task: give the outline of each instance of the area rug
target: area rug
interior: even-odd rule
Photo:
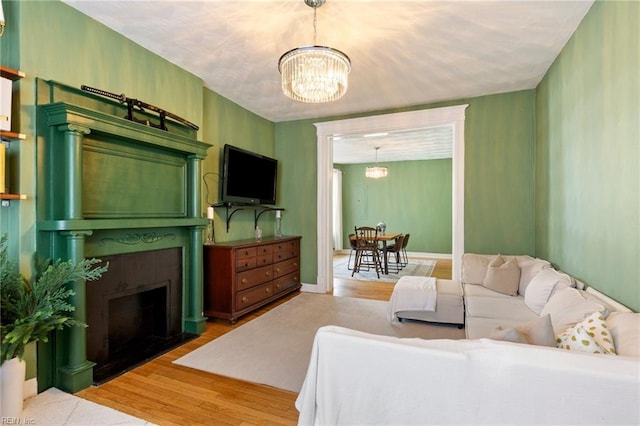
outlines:
[[[427,259],[413,259],[409,258],[408,264],[396,274],[394,267],[390,265],[389,270],[389,274],[382,274],[378,277],[374,268],[357,272],[352,276],[353,271],[348,269],[348,255],[334,255],[333,260],[333,276],[337,278],[346,279],[352,279],[368,281],[397,282],[402,276],[431,276],[436,265],[436,261]],[[353,258],[350,266],[353,266]]]
[[[336,325],[374,334],[404,337],[419,337],[427,339],[464,339],[464,331],[454,326],[436,325],[411,321],[389,321],[387,313],[388,302],[335,296],[320,294],[303,293],[253,320],[174,361],[175,364],[250,382],[262,384],[299,393],[307,368],[315,334],[318,328],[327,325]]]

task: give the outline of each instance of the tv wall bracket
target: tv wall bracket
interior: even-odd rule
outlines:
[[[225,208],[226,212],[226,229],[227,233],[229,232],[231,219],[237,212],[245,210],[252,210],[254,213],[254,229],[257,228],[259,219],[265,212],[272,211],[284,211],[284,208],[274,207],[261,205],[245,204],[223,203],[219,203],[212,206],[215,208]]]

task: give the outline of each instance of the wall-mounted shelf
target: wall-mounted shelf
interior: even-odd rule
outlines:
[[[0,65],[0,76],[8,79],[12,81],[16,81],[27,76],[24,72],[13,68],[2,65]],[[16,132],[2,130],[4,131],[0,131],[0,139],[1,143],[7,143],[13,141],[26,139],[26,135]],[[10,200],[26,200],[26,195],[22,194],[0,193],[1,207],[6,207],[10,205]]]
[[[243,204],[225,203],[214,204],[212,207],[217,208],[225,208],[226,212],[226,230],[228,234],[230,227],[230,221],[234,214],[239,211],[246,210],[254,210],[254,229],[257,227],[259,218],[267,211],[284,211],[284,208],[260,205]]]
[[[19,79],[23,78],[27,75],[25,73],[19,70],[12,68],[6,66],[0,65],[0,76],[4,78],[11,79],[9,80],[15,81]]]
[[[1,206],[4,207],[8,207],[10,204],[10,200],[24,200],[27,198],[25,194],[10,194],[2,193],[1,195],[0,193]]]
[[[4,141],[9,141],[22,140],[26,139],[26,135],[25,134],[9,131],[0,131],[0,139]]]

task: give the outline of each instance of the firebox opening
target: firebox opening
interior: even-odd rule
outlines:
[[[87,315],[87,358],[96,363],[93,373],[94,384],[100,384],[113,378],[196,337],[198,335],[182,332],[182,254],[179,248],[117,255],[102,258],[110,263],[109,269],[100,280],[88,286],[87,299],[88,310]]]

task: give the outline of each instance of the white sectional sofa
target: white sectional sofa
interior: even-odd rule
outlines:
[[[592,289],[587,289],[571,277],[554,269],[547,261],[526,256],[511,256],[464,254],[461,283],[449,280],[438,280],[438,291],[454,294],[463,291],[467,340],[438,340],[406,339],[374,335],[338,327],[324,327],[317,333],[306,378],[296,403],[300,412],[299,425],[329,425],[508,424],[581,424],[640,425],[640,315]]]

